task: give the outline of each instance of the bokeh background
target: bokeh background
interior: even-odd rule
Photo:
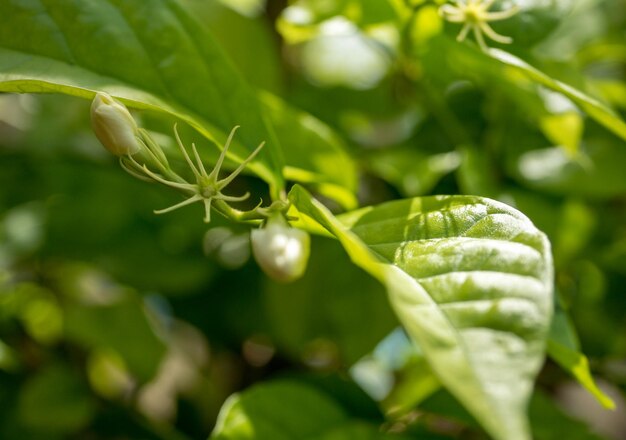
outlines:
[[[249,229],[215,217],[210,229],[202,221],[201,207],[195,206],[157,217],[151,211],[176,203],[176,194],[127,176],[89,131],[89,102],[67,97],[1,94],[0,99],[0,439],[196,439],[208,437],[223,401],[232,393],[269,378],[296,376],[326,390],[340,390],[339,397],[352,414],[381,423],[388,432],[422,433],[426,439],[484,439],[474,423],[440,387],[417,350],[409,344],[387,304],[383,288],[351,264],[335,241],[315,237],[307,276],[292,285],[278,285],[267,279],[250,258]],[[599,385],[617,404],[616,411],[607,411],[550,360],[539,378],[531,413],[537,439],[626,439],[626,143],[582,114],[564,96],[531,87],[515,75],[475,61],[453,38],[458,30],[437,18],[435,2],[412,2],[423,11],[413,43],[419,47],[407,50],[401,31],[389,25],[391,10],[380,3],[351,0],[318,2],[183,1],[213,33],[252,85],[271,92],[336,129],[359,168],[359,201],[363,206],[395,198],[435,194],[475,194],[495,198],[517,207],[550,236],[554,249],[559,310],[567,311],[589,362]],[[542,12],[551,34],[521,32],[519,44],[506,48],[560,79],[586,89],[624,114],[626,110],[626,6],[623,0],[580,0],[548,3],[552,9]],[[134,114],[164,144],[171,143],[171,121],[145,112]],[[266,194],[263,182],[246,175],[236,181],[232,193]],[[408,65],[402,57],[417,50],[419,63]],[[189,129],[184,136],[200,138]]]

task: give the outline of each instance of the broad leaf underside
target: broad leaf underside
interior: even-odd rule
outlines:
[[[355,167],[339,142],[331,136],[318,134],[330,129],[315,119],[314,129],[277,98],[264,93],[262,103],[204,26],[191,17],[178,0],[109,0],[97,2],[83,1],[16,0],[0,3],[0,92],[61,93],[91,99],[96,91],[105,91],[121,99],[129,106],[163,112],[187,122],[207,138],[221,145],[234,125],[241,126],[232,148],[232,158],[237,160],[248,156],[262,140],[267,145],[249,168],[278,191],[284,184],[283,177],[326,185],[319,189],[348,208],[355,206],[354,191],[356,179]],[[304,139],[313,141],[306,153],[292,147]],[[274,120],[282,120],[285,114],[291,115],[292,123],[285,127],[275,125]],[[330,159],[339,158],[340,170]]]

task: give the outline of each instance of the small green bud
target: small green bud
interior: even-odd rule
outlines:
[[[257,262],[267,275],[277,281],[286,283],[294,281],[302,276],[306,269],[310,251],[310,237],[307,232],[290,227],[284,219],[281,213],[270,218],[265,227],[251,231],[251,239],[253,254]]]
[[[137,125],[127,108],[109,95],[105,93],[97,93],[91,105],[91,117],[92,127],[97,137],[106,149],[113,154],[117,156],[131,155],[140,151],[141,147],[139,139],[139,130]]]

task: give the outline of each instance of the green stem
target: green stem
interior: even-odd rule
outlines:
[[[240,223],[255,224],[259,224],[265,220],[267,216],[263,214],[262,210],[267,208],[258,208],[248,211],[242,211],[232,207],[229,204],[222,200],[214,200],[213,204],[213,208],[225,217],[229,219]]]
[[[275,201],[268,207],[264,207],[258,206],[251,210],[243,211],[233,208],[223,200],[215,199],[213,203],[213,208],[225,217],[237,222],[257,225],[265,221],[270,217],[277,214],[281,214],[284,216],[289,207],[289,203],[284,201]]]

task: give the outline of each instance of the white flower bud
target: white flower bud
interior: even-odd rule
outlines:
[[[251,230],[251,239],[253,254],[257,262],[267,275],[277,281],[288,283],[300,278],[305,273],[310,251],[310,237],[307,232],[290,227],[281,216],[270,218],[265,228]]]
[[[117,156],[122,156],[137,153],[141,148],[138,138],[139,134],[137,125],[127,108],[109,95],[105,93],[98,93],[93,100],[91,107],[91,117],[92,127],[97,137],[106,149],[113,154]]]

